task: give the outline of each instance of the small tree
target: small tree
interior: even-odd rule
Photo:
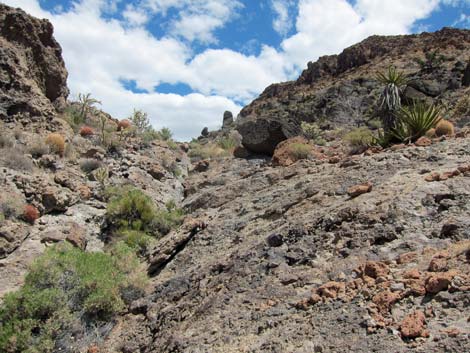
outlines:
[[[385,133],[387,133],[394,129],[396,125],[396,113],[401,109],[401,95],[403,87],[407,84],[408,80],[405,74],[399,71],[391,65],[386,73],[378,73],[376,77],[379,82],[380,82],[385,86],[381,94],[379,107]]]
[[[142,111],[143,110],[138,110],[134,109],[133,113],[129,118],[132,124],[135,128],[138,134],[142,134],[149,131],[153,130],[147,113]]]
[[[100,101],[91,97],[91,93],[83,94],[79,93],[78,97],[80,106],[80,115],[85,122],[87,115],[90,110],[95,104],[99,104],[102,105]]]

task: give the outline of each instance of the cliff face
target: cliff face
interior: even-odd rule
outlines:
[[[272,154],[275,146],[284,139],[299,135],[301,121],[321,123],[326,130],[342,127],[353,127],[367,122],[376,107],[381,85],[375,78],[377,72],[384,72],[391,64],[409,75],[410,82],[404,93],[403,98],[405,102],[417,99],[453,106],[465,92],[470,83],[470,67],[467,63],[470,57],[470,31],[445,28],[438,32],[403,36],[373,36],[345,50],[339,55],[321,57],[318,61],[309,63],[307,68],[296,81],[271,85],[255,100],[241,111],[237,123],[237,128],[243,137],[243,145],[254,153]],[[430,69],[419,65],[416,59],[425,61],[425,54],[433,52],[444,57],[444,61]],[[468,120],[468,116],[450,116],[457,124],[464,125]]]
[[[16,115],[26,115],[32,117],[50,117],[54,115],[56,110],[64,107],[69,92],[66,84],[67,72],[61,53],[61,47],[53,37],[53,26],[49,21],[33,18],[20,9],[16,9],[0,4],[0,119],[6,120]]]

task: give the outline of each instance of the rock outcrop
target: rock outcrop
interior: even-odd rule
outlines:
[[[445,28],[438,32],[401,36],[373,36],[358,44],[344,50],[341,54],[322,57],[317,62],[311,62],[296,81],[270,85],[256,100],[241,110],[237,122],[237,128],[243,138],[243,145],[252,152],[272,155],[276,145],[285,139],[299,135],[301,121],[318,123],[323,130],[332,130],[339,127],[354,127],[373,118],[379,94],[382,88],[376,77],[377,72],[384,72],[391,64],[409,75],[410,83],[404,91],[403,101],[408,103],[415,99],[431,102],[438,101],[455,107],[461,97],[465,97],[468,78],[468,62],[470,55],[470,31]],[[425,54],[435,51],[445,59],[432,69],[418,63],[419,59],[425,61]],[[461,127],[470,121],[470,111],[460,111],[452,113],[452,119]]]
[[[64,108],[69,91],[66,84],[67,78],[67,71],[61,53],[61,48],[53,36],[53,26],[49,21],[33,18],[20,9],[14,9],[0,3],[0,119],[5,120],[11,119],[16,115],[38,118],[49,118],[55,115],[56,110]]]

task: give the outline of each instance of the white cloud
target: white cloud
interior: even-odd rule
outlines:
[[[356,0],[353,5],[345,0],[290,0],[270,0],[276,15],[273,20],[273,26],[281,34],[287,34],[293,8],[298,8],[295,18],[295,34],[283,40],[279,49],[261,44],[260,55],[248,55],[228,49],[207,49],[195,55],[191,43],[217,43],[216,31],[237,18],[243,6],[239,0],[142,0],[126,7],[122,14],[123,21],[103,19],[102,14],[116,12],[118,0],[84,0],[76,3],[68,12],[50,13],[41,9],[37,0],[0,0],[9,5],[20,7],[36,16],[49,18],[55,26],[55,36],[62,45],[64,57],[69,73],[69,85],[73,94],[80,92],[90,92],[103,102],[103,108],[118,118],[125,118],[135,108],[147,111],[156,127],[169,126],[178,139],[189,139],[197,135],[205,125],[213,129],[221,124],[223,111],[228,109],[237,114],[241,107],[236,102],[247,103],[271,83],[295,78],[308,61],[315,60],[321,55],[336,53],[372,34],[402,34],[410,32],[417,20],[425,18],[442,4],[456,1],[450,0]],[[187,95],[163,94],[156,92],[154,88],[162,83],[176,84],[183,83],[200,93]],[[175,15],[166,19],[166,34],[158,39],[144,27],[155,16],[164,16],[171,13]],[[136,81],[136,86],[149,92],[137,94],[127,90],[121,85],[122,80]]]
[[[281,36],[285,36],[291,29],[293,25],[293,20],[291,16],[290,17],[290,12],[295,5],[295,1],[291,0],[271,0],[271,5],[275,15],[273,19],[273,26],[274,30],[280,34]]]

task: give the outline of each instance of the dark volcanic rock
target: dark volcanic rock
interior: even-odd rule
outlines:
[[[429,103],[436,101],[453,106],[465,95],[464,88],[470,81],[469,69],[464,67],[470,54],[470,31],[447,28],[437,32],[403,36],[372,36],[362,42],[344,50],[341,54],[321,57],[315,62],[310,62],[296,81],[270,85],[257,99],[242,109],[236,122],[237,128],[243,138],[243,145],[252,152],[272,154],[272,146],[283,140],[300,134],[301,121],[312,122],[327,125],[328,129],[356,127],[373,118],[378,104],[378,97],[383,88],[376,78],[377,72],[384,72],[392,64],[409,76],[409,86],[404,90],[403,100],[406,105],[417,99]],[[448,58],[434,70],[426,70],[417,63],[417,59],[425,60],[425,52],[436,51]],[[465,117],[455,116],[456,122]]]
[[[37,19],[28,15],[20,9],[16,9],[0,4],[0,118],[5,119],[17,114],[24,114],[32,116],[44,116],[49,117],[54,115],[56,109],[64,108],[68,94],[68,89],[66,85],[67,74],[61,54],[61,47],[53,37],[53,26],[49,21]]]

